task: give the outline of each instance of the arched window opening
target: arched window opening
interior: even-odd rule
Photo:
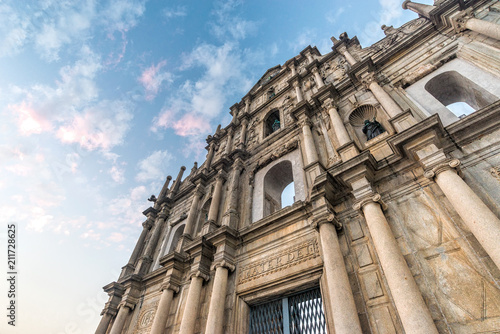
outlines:
[[[170,245],[167,253],[169,253],[175,250],[179,241],[180,237],[181,237],[184,230],[185,225],[183,223],[183,225],[178,227],[175,232]]]
[[[496,97],[472,81],[462,75],[456,71],[447,71],[436,76],[427,82],[425,86],[426,91],[428,92],[457,116],[467,115],[471,112],[478,110],[496,101]],[[455,106],[455,104],[459,102],[464,102],[459,106]],[[464,104],[468,105],[470,108],[464,108]]]
[[[264,217],[273,213],[279,210],[283,207],[282,195],[286,187],[294,182],[293,176],[291,161],[285,160],[272,167],[267,173],[264,178]],[[295,193],[293,186],[290,191],[289,189],[286,195],[288,203],[290,197],[294,199]]]
[[[270,113],[265,122],[265,136],[267,136],[274,132],[279,130],[281,126],[279,111],[280,110],[276,110],[271,113]]]
[[[295,195],[294,186],[294,182],[292,182],[287,186],[286,186],[281,195],[282,208],[283,207],[284,207],[292,205],[295,201]]]
[[[474,112],[476,110],[473,108],[468,104],[464,102],[456,102],[447,106],[447,108],[460,118],[462,118]]]

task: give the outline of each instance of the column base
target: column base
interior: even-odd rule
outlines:
[[[203,235],[205,235],[215,230],[220,226],[214,222],[216,221],[210,220],[206,222],[205,222],[202,228],[201,233]]]
[[[409,128],[417,123],[410,109],[407,109],[407,110],[389,119],[389,121],[398,133],[404,131],[404,130]]]
[[[359,151],[357,147],[353,141],[350,142],[341,146],[337,149],[337,151],[340,155],[343,162],[344,162],[353,158],[358,155]]]

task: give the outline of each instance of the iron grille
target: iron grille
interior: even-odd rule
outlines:
[[[278,300],[273,302],[257,306],[251,309],[250,318],[250,334],[283,334],[283,313],[282,300]]]
[[[250,334],[327,334],[326,323],[322,303],[321,294],[319,288],[307,291],[302,293],[251,308],[250,317]]]
[[[321,294],[319,289],[314,289],[288,298],[290,317],[290,334],[326,334],[326,323],[322,303]]]

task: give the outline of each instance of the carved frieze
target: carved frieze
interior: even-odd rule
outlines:
[[[346,78],[346,74],[350,67],[344,57],[339,57],[324,63],[320,68],[320,73],[323,79],[325,84],[333,83],[335,84],[341,81]]]
[[[286,249],[274,255],[272,255],[263,260],[255,262],[241,268],[238,279],[238,284],[242,284],[273,273],[284,270],[319,256],[319,247],[315,238],[297,245]]]
[[[298,141],[296,140],[286,144],[275,151],[266,155],[261,159],[258,161],[257,166],[257,170],[267,165],[273,161],[296,149],[298,146]]]

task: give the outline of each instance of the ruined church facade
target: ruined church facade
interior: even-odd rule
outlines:
[[[108,296],[96,334],[237,333],[422,333],[500,333],[500,2],[489,0],[440,0],[432,6],[406,1],[402,5],[420,16],[398,28],[383,26],[386,37],[371,46],[362,47],[356,37],[351,38],[345,33],[333,40],[332,52],[323,55],[314,47],[307,47],[295,57],[268,70],[242,100],[231,107],[232,121],[207,138],[207,160],[188,173],[183,166],[170,187],[170,176],[150,207],[144,211],[145,221],[135,249],[117,281],[103,287]],[[293,191],[292,203],[284,203],[282,196],[285,189]],[[453,105],[466,105],[469,111],[457,112]]]

